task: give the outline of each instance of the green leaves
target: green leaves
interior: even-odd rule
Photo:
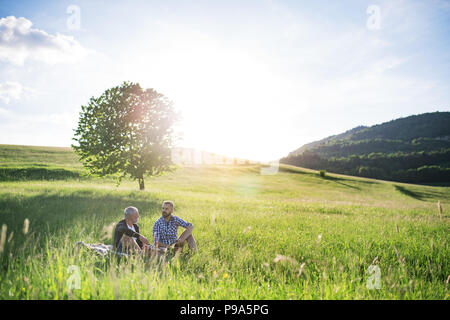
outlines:
[[[88,105],[82,107],[78,125],[73,140],[77,141],[79,145],[72,145],[83,164],[94,175],[104,176],[110,174],[128,175],[141,181],[140,186],[142,190],[144,175],[158,173],[168,170],[171,163],[170,156],[170,148],[173,142],[172,129],[173,124],[179,119],[179,115],[173,110],[173,103],[164,96],[153,89],[142,89],[138,83],[123,82],[122,85],[108,89],[98,98],[92,97]]]

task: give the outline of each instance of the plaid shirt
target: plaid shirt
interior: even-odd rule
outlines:
[[[168,246],[177,241],[177,237],[178,225],[186,228],[193,225],[187,222],[180,218],[176,216],[172,215],[167,223],[162,215],[154,224],[153,229],[153,236],[155,246],[157,241]]]

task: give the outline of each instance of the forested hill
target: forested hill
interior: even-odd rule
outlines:
[[[347,138],[348,137],[353,133],[357,132],[368,127],[364,126],[359,126],[340,134],[331,136],[318,141],[312,142],[304,145],[298,149],[290,153],[289,156],[297,155],[302,153],[307,150],[323,145],[330,141],[336,141]]]
[[[417,183],[438,182],[450,182],[450,112],[435,112],[405,117],[369,127],[360,126],[340,134],[307,144],[292,152],[285,158],[280,159],[280,162],[309,168],[313,169],[380,179]]]

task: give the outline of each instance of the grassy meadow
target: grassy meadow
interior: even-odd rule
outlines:
[[[139,191],[137,181],[125,180],[118,186],[113,178],[91,178],[84,175],[83,169],[70,148],[32,147],[0,145],[0,221],[2,235],[0,251],[0,299],[336,299],[449,299],[449,229],[450,187],[424,186],[331,174],[321,177],[316,171],[283,165],[275,175],[260,175],[260,165],[183,166],[170,173],[146,179],[146,190]],[[139,208],[141,233],[152,242],[152,224],[160,217],[162,200],[174,200],[176,215],[194,224],[194,233],[199,251],[193,255],[186,247],[179,257],[168,256],[157,261],[137,256],[119,260],[113,256],[103,257],[83,248],[75,249],[77,241],[111,244],[112,224],[122,219],[124,208],[131,205]],[[379,267],[380,289],[368,288],[370,265]],[[442,207],[442,215],[438,210],[438,200]]]

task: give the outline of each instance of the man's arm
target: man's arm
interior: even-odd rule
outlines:
[[[185,220],[182,219],[176,216],[174,216],[175,221],[176,225],[180,226],[187,229],[189,227],[193,227],[193,224],[185,221]]]
[[[178,225],[185,228],[186,230],[182,233],[177,241],[177,244],[180,244],[184,242],[188,237],[192,235],[192,232],[194,227],[192,223],[187,222],[182,219],[178,217],[176,219],[177,226]]]
[[[117,227],[118,232],[122,234],[124,234],[130,237],[135,237],[140,240],[143,244],[147,244],[149,243],[146,237],[130,229],[125,225],[127,224],[119,224]]]

